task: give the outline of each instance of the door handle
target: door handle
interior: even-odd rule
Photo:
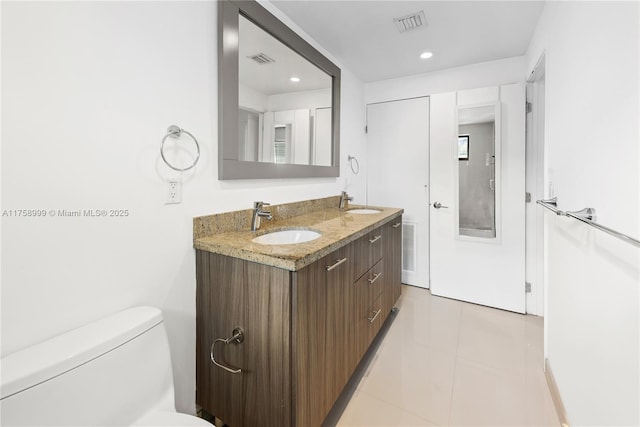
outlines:
[[[448,208],[448,206],[445,206],[441,204],[442,203],[436,201],[436,202],[433,203],[433,207],[436,209],[444,208]]]
[[[490,190],[495,191],[495,179],[489,179],[489,186]]]

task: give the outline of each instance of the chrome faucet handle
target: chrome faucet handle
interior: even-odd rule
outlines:
[[[342,191],[340,197],[339,209],[344,209],[345,207],[345,202],[353,201],[355,199],[352,197],[350,197],[346,191]]]
[[[262,209],[265,206],[269,206],[271,204],[260,201],[255,201],[254,206],[251,224],[251,231],[257,231],[260,226],[260,218],[263,217],[269,220],[274,219],[270,211],[266,211]]]

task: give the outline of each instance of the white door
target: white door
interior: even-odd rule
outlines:
[[[330,166],[332,162],[332,108],[317,108],[315,113],[314,138],[314,147],[312,163],[313,165],[326,166]]]
[[[429,227],[428,190],[427,186],[429,175],[429,97],[416,98],[367,105],[367,155],[368,159],[367,180],[367,204],[374,206],[396,207],[404,209],[403,232],[402,281],[407,284],[427,288],[429,284]]]
[[[499,87],[487,88],[431,96],[430,200],[431,280],[432,294],[522,313],[525,309],[525,90],[524,84],[513,84]],[[493,135],[488,147],[483,135]],[[471,175],[475,169],[479,175]]]

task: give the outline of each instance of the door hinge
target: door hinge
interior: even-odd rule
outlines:
[[[365,130],[365,134],[368,134],[368,127],[369,126],[365,125],[364,130]]]
[[[525,293],[531,293],[531,283],[529,282],[525,282]]]
[[[526,113],[531,113],[532,111],[532,103],[530,102],[526,102],[525,105]]]
[[[525,203],[531,203],[532,197],[531,198],[531,194],[530,192],[526,192],[525,195]]]

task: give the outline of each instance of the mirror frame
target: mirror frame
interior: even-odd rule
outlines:
[[[339,155],[340,141],[340,98],[341,70],[317,50],[263,7],[255,1],[239,0],[224,0],[219,2],[218,17],[218,172],[219,180],[278,178],[336,177],[340,175]],[[329,75],[332,79],[332,166],[325,166],[290,164],[280,164],[239,160],[238,145],[239,73],[239,18],[241,14]]]

